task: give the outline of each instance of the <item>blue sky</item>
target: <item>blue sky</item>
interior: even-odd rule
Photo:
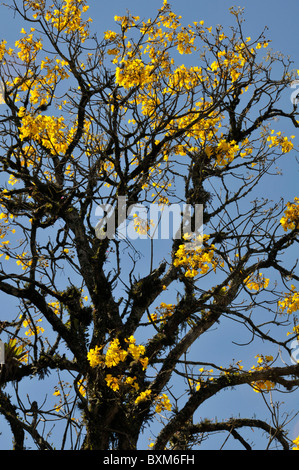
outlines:
[[[244,27],[246,35],[256,38],[267,25],[268,29],[266,37],[272,41],[271,46],[275,51],[280,51],[293,59],[295,69],[299,68],[299,54],[297,33],[298,29],[299,7],[298,0],[283,1],[279,0],[245,0],[235,3],[225,0],[212,0],[208,2],[204,0],[174,0],[169,2],[176,14],[182,15],[182,22],[187,24],[196,21],[204,20],[206,25],[213,26],[220,24],[226,28],[234,23],[234,19],[228,9],[234,5],[246,8],[244,15],[245,20]],[[90,15],[93,19],[93,30],[98,32],[99,36],[106,30],[115,28],[114,15],[122,15],[128,10],[133,14],[146,19],[154,16],[162,4],[162,0],[112,0],[106,1],[90,0]],[[202,409],[203,417],[213,417],[222,412],[225,406],[229,418],[236,411],[245,409],[249,392],[244,390],[244,394],[235,392],[223,395],[223,401],[213,401]],[[285,164],[285,175],[278,187],[270,181],[268,186],[263,188],[265,194],[273,194],[278,191],[287,198],[291,199],[295,196],[298,185],[298,171],[294,172],[293,165]],[[17,18],[13,18],[12,13],[3,6],[0,6],[0,40],[5,39],[12,45],[19,36],[20,29],[25,25]],[[299,423],[294,422],[291,428],[291,433],[296,437],[299,433]],[[299,132],[287,127],[286,132],[296,136],[295,143],[299,138]],[[3,434],[0,438],[0,449],[5,448],[5,440]],[[256,410],[265,411],[265,405],[259,401]],[[203,343],[208,349],[210,338],[209,333]],[[2,423],[0,419],[0,431],[5,432],[6,426],[2,427]],[[0,312],[0,320],[5,317]],[[224,326],[228,330],[231,326]],[[284,99],[288,101],[288,95]],[[217,342],[214,349],[217,350]]]

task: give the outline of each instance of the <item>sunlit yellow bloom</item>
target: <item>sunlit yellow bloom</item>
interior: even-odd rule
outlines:
[[[299,293],[296,289],[294,285],[291,285],[291,290],[289,293],[285,294],[285,298],[282,300],[278,301],[278,305],[281,311],[284,312],[286,311],[286,313],[291,314],[299,310]]]
[[[151,393],[151,390],[146,390],[142,392],[141,392],[139,396],[135,399],[135,404],[139,404],[141,402],[146,400],[150,397]]]
[[[162,395],[158,397],[157,402],[156,408],[155,409],[156,413],[161,413],[161,411],[165,410],[170,411],[172,407],[172,406],[168,397],[166,394],[162,394]]]
[[[270,280],[263,277],[262,273],[257,274],[259,275],[254,276],[250,276],[245,279],[244,282],[247,288],[251,290],[259,291],[260,289],[264,289],[268,287],[269,283]]]
[[[287,209],[285,210],[284,217],[281,218],[280,222],[283,227],[284,231],[290,230],[299,229],[299,198],[295,196],[294,201],[294,203],[287,202]]]
[[[294,443],[292,444],[296,444],[292,447],[292,450],[299,450],[299,435],[295,440],[291,441]]]

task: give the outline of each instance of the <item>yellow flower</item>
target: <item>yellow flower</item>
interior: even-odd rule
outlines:
[[[107,40],[113,41],[116,38],[117,34],[113,31],[106,31],[104,34],[104,38]]]
[[[106,353],[101,353],[103,347],[96,346],[95,349],[91,349],[88,353],[87,357],[90,363],[91,367],[95,367],[100,364],[105,367],[109,368],[117,366],[120,362],[124,362],[129,354],[134,360],[135,360],[140,362],[144,370],[148,364],[148,358],[144,357],[145,349],[144,345],[136,345],[135,337],[131,336],[124,341],[129,344],[127,350],[121,348],[119,339],[117,337],[109,343]]]
[[[22,324],[23,327],[28,329],[25,333],[26,336],[35,336],[36,334],[40,334],[44,332],[44,329],[37,324],[37,323],[42,321],[43,320],[40,319],[36,320],[34,326],[32,324],[30,320],[24,320]]]
[[[268,380],[264,380],[266,381],[262,381],[254,382],[251,384],[253,388],[253,389],[256,393],[260,393],[264,391],[269,391],[275,387],[275,383],[272,382]]]
[[[292,450],[299,450],[299,435],[295,440],[291,441],[296,445],[293,447],[292,446]]]
[[[139,390],[139,386],[137,382],[135,381],[137,380],[136,376],[132,377],[127,377],[125,381],[125,383],[129,385],[137,391]]]
[[[116,377],[114,377],[110,374],[108,374],[105,378],[106,383],[107,381],[107,386],[113,390],[114,391],[118,391],[120,387],[120,379]]]
[[[286,294],[284,300],[282,300],[278,301],[278,305],[282,312],[286,311],[289,315],[299,310],[299,292],[296,292],[296,289],[294,285],[291,285],[291,292],[290,292]]]
[[[106,353],[105,358],[105,365],[108,367],[112,367],[116,366],[119,362],[123,362],[126,358],[128,353],[124,350],[120,348],[120,344],[118,339],[114,339],[110,344]]]
[[[186,268],[185,275],[187,277],[195,277],[199,274],[206,274],[210,268],[209,264],[215,269],[217,262],[214,258],[214,252],[215,246],[213,245],[209,246],[205,244],[203,248],[199,243],[199,247],[196,243],[186,243],[179,246],[179,248],[175,254],[175,259],[173,263],[175,267],[182,266]],[[204,242],[209,238],[204,235]]]
[[[87,355],[87,358],[89,362],[91,367],[95,367],[100,364],[102,363],[102,358],[100,352],[102,348],[99,348],[97,345],[94,349],[90,349],[90,350]]]
[[[146,400],[150,397],[151,393],[151,390],[146,390],[142,392],[141,392],[139,396],[135,399],[135,404],[139,404],[141,402]]]
[[[275,383],[269,380],[262,380],[260,381],[252,382],[251,385],[253,389],[256,393],[260,393],[264,391],[269,391],[275,387]],[[250,369],[259,371],[262,370],[268,370],[270,366],[269,365],[268,363],[273,361],[273,356],[269,355],[264,356],[262,355],[258,355],[254,357],[258,358],[257,359],[258,366],[254,366]]]
[[[261,273],[258,274],[258,275],[254,277],[252,276],[248,276],[245,280],[244,282],[246,286],[248,289],[258,291],[263,288],[264,289],[268,287],[270,280],[263,277]]]
[[[145,65],[142,60],[137,58],[127,59],[122,60],[121,67],[117,67],[115,75],[116,81],[119,86],[123,86],[124,88],[128,88],[136,86],[140,86],[142,87],[151,82],[152,78],[151,76],[151,72],[153,69],[153,65]]]
[[[77,384],[79,389],[80,394],[84,397],[86,396],[86,386],[84,384],[84,379],[80,379],[82,380],[79,380]]]
[[[283,227],[284,231],[290,230],[299,229],[299,198],[295,197],[294,199],[294,203],[287,202],[287,209],[285,210],[284,217],[281,218],[280,222]]]
[[[156,406],[155,410],[157,413],[161,413],[162,410],[165,410],[170,411],[172,407],[172,406],[168,397],[166,394],[162,394],[162,395],[158,397],[157,402],[158,402]]]

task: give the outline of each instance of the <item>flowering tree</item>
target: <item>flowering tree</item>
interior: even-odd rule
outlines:
[[[292,159],[295,153],[293,138],[276,129],[276,118],[284,119],[292,129],[298,127],[296,104],[284,110],[279,104],[281,95],[294,79],[289,60],[268,51],[269,39],[262,34],[256,39],[243,36],[242,11],[231,9],[234,25],[228,34],[222,27],[207,28],[202,20],[185,27],[165,0],[155,18],[145,21],[129,14],[115,17],[115,31],[106,31],[102,39],[92,35],[86,0],[12,1],[12,8],[27,23],[13,49],[2,41],[0,73],[4,93],[0,126],[2,182],[1,191],[0,291],[15,302],[1,314],[1,337],[5,344],[5,362],[0,371],[0,411],[12,430],[14,449],[23,449],[27,437],[35,448],[110,449],[128,450],[140,448],[140,436],[151,437],[153,449],[197,449],[202,441],[220,430],[232,436],[246,449],[251,447],[241,429],[259,428],[269,436],[266,445],[286,449],[294,446],[270,399],[268,419],[253,418],[251,409],[247,416],[201,419],[201,407],[222,390],[247,388],[265,401],[277,391],[292,392],[299,384],[299,366],[290,360],[291,344],[297,338],[298,330],[295,314],[299,306],[295,254],[299,228],[299,201],[258,199],[258,189],[276,168],[279,159]],[[185,204],[202,208],[203,234],[193,231],[195,215],[190,216],[189,232],[181,230],[164,241],[155,236],[160,224],[128,212],[124,214],[120,199],[129,206],[158,207],[162,220],[168,209]],[[227,359],[222,350],[201,350],[203,334],[221,330],[227,322],[238,331],[240,357]],[[123,224],[129,221],[136,237],[121,236]],[[37,381],[38,395],[29,392],[28,379]],[[153,419],[156,423],[153,435],[148,434]],[[113,236],[108,236],[107,226],[114,227]],[[43,398],[42,380],[48,385]]]

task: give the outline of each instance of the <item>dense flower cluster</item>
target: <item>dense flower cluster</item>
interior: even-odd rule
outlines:
[[[205,235],[203,238],[203,245],[194,243],[194,244],[188,242],[181,244],[175,254],[174,266],[178,267],[181,266],[185,268],[185,276],[188,277],[193,278],[200,274],[206,274],[212,266],[215,269],[218,263],[214,256],[215,247],[213,244],[208,246],[206,242],[210,236]]]
[[[148,358],[144,356],[145,348],[143,345],[136,345],[135,337],[131,336],[124,341],[127,343],[127,348],[123,349],[118,338],[116,338],[110,342],[105,353],[103,351],[104,348],[97,346],[93,349],[89,350],[87,357],[91,367],[95,367],[100,366],[104,368],[110,368],[115,367],[120,363],[124,362],[128,357],[141,364],[143,371],[148,367]],[[125,383],[136,389],[140,387],[135,383],[136,378],[121,376],[116,377],[111,374],[107,374],[105,378],[107,385],[115,391],[119,389],[121,384]]]
[[[70,35],[74,34],[78,34],[83,44],[89,35],[88,27],[88,23],[92,21],[90,18],[86,21],[82,19],[82,13],[85,13],[89,8],[85,0],[63,0],[62,7],[56,9],[54,3],[50,8],[46,9],[45,1],[44,0],[37,2],[33,0],[26,0],[25,2],[26,6],[30,7],[34,13],[32,18],[37,19],[42,15],[43,15],[46,21],[52,24],[53,27],[57,29],[58,32]]]
[[[148,362],[148,358],[144,356],[145,351],[145,347],[142,345],[136,345],[135,337],[131,336],[127,339],[124,340],[128,345],[126,350],[121,348],[119,339],[117,338],[111,341],[109,345],[105,354],[101,353],[103,348],[96,346],[95,349],[91,349],[88,354],[88,358],[92,367],[94,367],[97,365],[101,365],[105,366],[109,368],[117,365],[121,362],[125,361],[128,355],[132,357],[134,360],[139,361],[144,369],[147,367]]]
[[[255,276],[248,276],[245,280],[244,282],[247,288],[254,291],[259,291],[260,289],[264,289],[268,287],[269,283],[270,280],[268,278],[264,278],[262,274],[263,273],[259,273]]]
[[[35,60],[37,55],[38,51],[41,50],[43,46],[41,41],[40,40],[36,40],[33,38],[33,34],[35,30],[35,28],[31,28],[30,33],[32,34],[27,35],[26,31],[22,28],[21,33],[25,35],[23,38],[15,42],[15,46],[19,48],[18,56],[22,61],[26,62],[30,62],[31,60]]]
[[[291,285],[291,292],[285,294],[285,298],[284,299],[279,301],[278,304],[279,308],[284,312],[286,311],[289,315],[299,310],[299,293],[296,289],[294,285]]]
[[[166,410],[170,411],[172,407],[171,403],[167,395],[165,394],[160,395],[162,396],[158,396],[157,401],[155,402],[157,402],[155,410],[157,413],[161,413],[161,411]]]
[[[121,63],[121,67],[117,67],[116,72],[116,82],[121,86],[125,88],[129,88],[134,86],[145,85],[151,81],[151,73],[153,66],[146,65],[139,59],[134,58],[130,60],[123,60]]]
[[[136,399],[135,400],[135,404],[139,404],[139,403],[144,401],[148,399],[151,395],[151,390],[149,389],[146,390],[140,393]]]
[[[283,227],[284,231],[290,230],[299,229],[299,198],[295,196],[294,201],[294,203],[287,202],[287,209],[285,210],[284,217],[281,218],[280,222]]]
[[[292,448],[292,450],[299,450],[299,436],[294,440],[292,441],[294,445]]]
[[[147,368],[148,362],[148,358],[144,356],[145,350],[144,346],[140,345],[136,345],[135,337],[131,336],[124,341],[128,344],[126,349],[121,348],[120,342],[117,338],[111,341],[105,353],[103,353],[103,347],[99,347],[97,346],[89,351],[87,357],[92,368],[99,366],[106,368],[111,368],[116,366],[130,357],[142,365],[143,370]],[[115,392],[128,389],[127,387],[135,392],[139,390],[139,387],[136,376],[132,377],[123,375],[113,375],[109,373],[105,376],[105,381],[108,387],[115,391]],[[166,393],[153,398],[153,400],[156,405],[156,412],[159,413],[163,410],[171,410],[171,403]],[[148,389],[139,393],[135,400],[135,404],[137,405],[146,400],[150,399],[152,395],[152,391]]]
[[[31,138],[36,141],[41,143],[44,147],[49,149],[54,154],[65,152],[68,144],[65,137],[64,131],[65,129],[64,118],[62,117],[47,116],[43,115],[33,116],[30,114],[22,115],[25,110],[22,108],[19,113],[22,118],[22,126],[20,129],[20,136],[21,140],[26,140],[27,138]]]

